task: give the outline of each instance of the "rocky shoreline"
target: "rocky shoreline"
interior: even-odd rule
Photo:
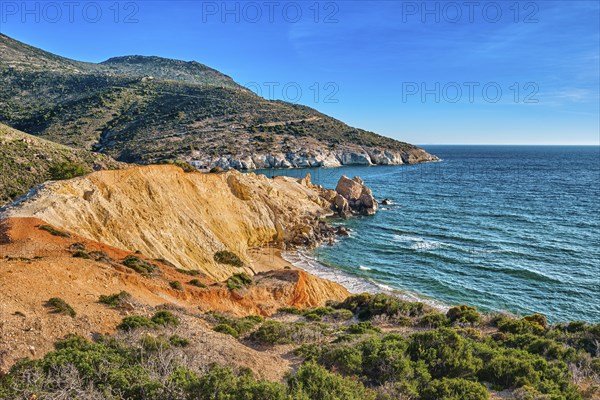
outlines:
[[[386,149],[357,146],[347,146],[340,149],[332,150],[325,148],[315,148],[299,149],[294,151],[265,154],[254,154],[226,155],[215,157],[210,157],[197,154],[186,160],[191,164],[199,168],[213,168],[245,170],[255,170],[276,168],[280,169],[297,168],[335,167],[354,165],[361,166],[414,164],[439,161],[439,158],[417,147],[404,151],[398,151]]]

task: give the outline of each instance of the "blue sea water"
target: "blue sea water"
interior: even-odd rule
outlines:
[[[332,246],[323,246],[309,255],[345,276],[352,275],[407,296],[433,300],[445,305],[470,304],[486,311],[506,311],[518,314],[543,313],[553,322],[576,320],[600,323],[600,146],[442,146],[423,146],[443,162],[401,166],[349,167],[325,169],[261,171],[262,173],[301,177],[310,171],[314,182],[332,188],[342,174],[362,177],[377,199],[389,198],[395,205],[383,206],[375,216],[354,219],[342,222],[354,231],[351,237],[342,239]]]

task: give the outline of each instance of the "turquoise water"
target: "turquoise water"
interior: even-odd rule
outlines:
[[[600,321],[600,147],[510,146],[423,146],[430,152],[442,158],[443,162],[409,166],[348,167],[327,169],[262,171],[268,174],[281,174],[300,177],[310,171],[314,182],[333,188],[342,174],[362,177],[377,199],[390,198],[395,204],[382,207],[376,216],[360,218],[342,222],[353,230],[353,235],[330,246],[324,246],[310,254],[322,264],[402,293],[451,305],[466,303],[487,311],[509,311],[517,314],[542,313],[554,322],[571,320]]]

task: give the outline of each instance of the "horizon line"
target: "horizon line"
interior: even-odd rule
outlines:
[[[558,144],[536,143],[429,143],[425,144],[419,143],[414,144],[420,146],[434,146],[438,145],[449,146],[549,146],[547,147],[556,146],[577,146],[596,147],[600,147],[600,143],[589,144],[589,143],[578,144],[568,143],[563,144],[559,143]]]

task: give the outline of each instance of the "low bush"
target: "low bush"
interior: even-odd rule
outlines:
[[[70,234],[67,233],[59,230],[49,225],[39,225],[38,228],[47,232],[54,236],[69,238]]]
[[[73,257],[76,258],[90,259],[92,258],[88,253],[84,251],[78,250],[73,253]]]
[[[243,288],[252,284],[253,280],[245,273],[239,273],[234,275],[227,279],[226,283],[227,287],[231,290],[239,290]]]
[[[331,399],[348,400],[376,400],[376,392],[366,388],[361,382],[331,373],[322,367],[314,363],[306,363],[301,366],[295,375],[288,377],[287,382],[289,388],[292,393],[301,394],[301,397],[292,397],[302,399],[318,399],[327,400]]]
[[[214,260],[218,263],[232,265],[236,267],[243,267],[243,263],[241,259],[235,254],[226,250],[222,250],[224,251],[219,251],[214,254]]]
[[[533,321],[529,320],[525,318],[519,319],[515,319],[503,316],[501,316],[492,322],[498,327],[498,329],[502,332],[517,334],[526,334],[543,335],[545,328],[539,324],[535,320]]]
[[[238,337],[252,331],[256,326],[265,320],[259,316],[248,316],[241,318],[228,317],[223,315],[214,313],[210,315],[211,318],[217,321],[219,325],[223,325],[218,328],[216,327],[213,329],[219,332],[229,334],[237,338]]]
[[[171,311],[162,310],[157,312],[152,316],[151,320],[154,324],[162,326],[175,326],[179,325],[179,320]]]
[[[155,328],[156,326],[154,322],[150,319],[146,317],[142,316],[129,316],[124,318],[120,324],[116,327],[120,330],[126,331],[130,331],[141,328]]]
[[[208,286],[204,284],[199,280],[197,279],[193,279],[189,281],[188,284],[201,288],[205,288]]]
[[[182,283],[178,281],[170,281],[169,284],[171,288],[179,291],[183,291],[184,289]]]
[[[75,317],[76,313],[74,309],[63,299],[57,297],[53,297],[46,302],[46,306],[51,309],[51,312],[57,314],[62,314],[67,315],[71,317]]]
[[[418,326],[433,329],[449,326],[450,324],[450,319],[444,314],[437,312],[426,313],[423,317],[421,317],[418,323]]]
[[[221,323],[223,324],[219,324],[213,328],[214,331],[232,336],[238,339],[239,335],[239,334],[234,328],[227,324]]]
[[[185,274],[191,276],[196,276],[200,275],[200,271],[196,270],[188,270],[177,268],[176,267],[176,271],[182,274]]]
[[[295,315],[302,315],[303,311],[300,309],[296,307],[282,307],[278,309],[278,312],[290,314]]]
[[[190,341],[186,338],[182,337],[178,335],[173,335],[169,337],[169,342],[172,346],[179,347],[187,347],[190,343]]]
[[[354,295],[349,297],[344,301],[336,306],[338,308],[347,309],[358,315],[359,320],[367,320],[379,315],[383,315],[389,317],[393,322],[394,318],[403,317],[417,317],[422,315],[425,311],[429,311],[423,303],[409,302],[403,301],[395,297],[383,294],[377,294],[373,295],[365,294]]]
[[[149,275],[155,272],[158,268],[157,266],[151,263],[145,261],[136,256],[128,255],[122,262],[123,265],[134,270],[135,271],[143,275]]]
[[[328,334],[326,326],[319,324],[312,324],[301,322],[285,323],[273,320],[268,320],[261,325],[258,329],[251,334],[250,338],[258,343],[271,345],[297,343],[301,343],[319,341]]]
[[[489,399],[489,395],[485,386],[479,383],[458,378],[459,379],[452,379],[442,378],[444,379],[431,381],[429,385],[424,388],[421,395],[421,400],[485,400]]]
[[[348,326],[347,331],[352,334],[358,334],[377,333],[381,332],[381,329],[377,327],[373,326],[374,325],[370,322],[362,322]]]
[[[469,306],[465,305],[461,305],[456,307],[450,308],[446,315],[451,323],[468,324],[475,325],[481,323],[481,316],[474,307]]]
[[[159,327],[176,326],[179,324],[179,320],[171,311],[162,310],[157,312],[150,318],[143,316],[131,316],[125,317],[117,327],[119,330],[130,331],[141,328],[149,328],[154,329]]]
[[[107,305],[112,308],[117,308],[122,307],[125,303],[131,299],[131,295],[126,291],[122,291],[116,294],[108,295],[100,295],[99,300],[100,303]]]
[[[68,161],[62,161],[54,164],[50,166],[49,171],[50,176],[52,180],[62,180],[69,179],[80,176],[84,175],[89,172],[84,165],[80,163]]]

